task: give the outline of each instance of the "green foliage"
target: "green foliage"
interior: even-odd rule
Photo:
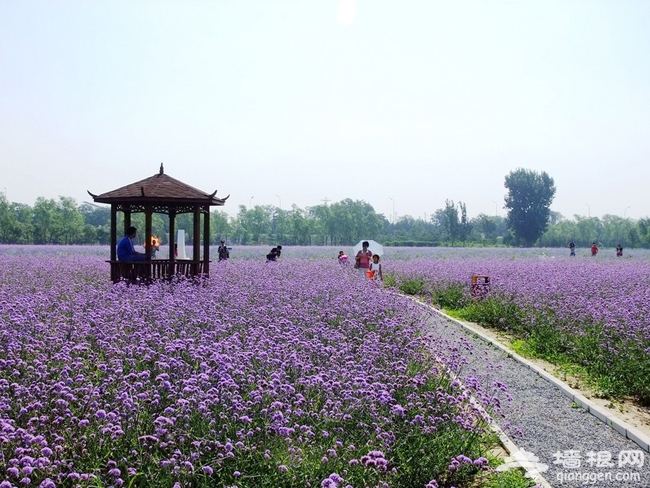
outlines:
[[[424,295],[426,282],[424,278],[409,278],[401,281],[398,286],[400,291],[408,295]]]
[[[387,287],[394,288],[392,287],[397,287],[397,277],[392,273],[385,273],[384,276],[384,285]]]
[[[314,227],[319,238],[319,243],[326,245],[351,245],[362,239],[375,238],[379,236],[382,230],[384,223],[381,216],[377,214],[372,206],[364,201],[354,200],[348,198],[330,205],[325,204],[309,208],[309,213],[314,219]]]
[[[547,228],[550,215],[550,206],[553,200],[556,189],[553,179],[545,172],[540,173],[520,168],[509,173],[505,178],[505,186],[509,192],[505,198],[505,206],[508,210],[507,224],[520,243],[525,246],[531,246],[537,241]]]
[[[529,478],[526,478],[523,469],[514,469],[495,473],[493,476],[486,476],[481,485],[484,488],[529,488],[537,486],[535,482]]]
[[[453,200],[445,200],[445,205],[444,209],[441,209],[436,212],[436,219],[441,227],[443,228],[445,237],[451,243],[452,247],[457,239],[458,240],[460,236],[460,224],[458,210]]]
[[[491,296],[481,300],[474,300],[464,307],[455,311],[459,318],[485,326],[508,332],[523,330],[523,321],[524,315],[521,309],[513,303],[504,297]]]
[[[462,308],[468,304],[471,299],[467,294],[467,286],[461,283],[443,283],[442,286],[438,286],[431,291],[431,300],[441,308],[458,309]]]
[[[223,210],[211,212],[210,241],[213,245],[225,238],[231,245],[322,245],[351,246],[363,238],[373,238],[386,246],[431,247],[461,243],[465,246],[508,246],[526,244],[525,240],[505,226],[514,223],[514,212],[510,212],[508,220],[497,215],[490,216],[483,214],[469,220],[465,203],[446,199],[444,208],[436,210],[431,218],[414,218],[408,215],[402,216],[395,222],[390,222],[366,202],[346,199],[339,202],[302,209],[294,205],[287,211],[271,205],[248,207],[241,205],[237,216],[233,219]],[[7,202],[5,195],[0,194],[0,244],[108,244],[110,240],[110,208],[85,202],[78,207],[72,198],[61,197],[57,200],[39,198],[33,208],[25,204]],[[607,214],[601,218],[574,216],[574,220],[564,220],[561,215],[548,210],[549,219],[544,223],[545,232],[533,242],[542,247],[566,247],[571,240],[579,247],[586,247],[596,240],[602,247],[614,247],[620,243],[625,248],[650,247],[650,219],[631,220]],[[154,213],[152,223],[153,234],[159,237],[164,245],[168,242],[169,222],[166,216]],[[192,214],[179,214],[176,221],[176,229],[192,229]],[[132,223],[142,231],[144,227],[143,215],[135,212],[132,216]],[[118,230],[122,228],[122,213],[118,212]],[[529,213],[525,218],[526,223],[534,222]]]
[[[473,228],[473,224],[469,220],[467,214],[467,210],[465,202],[459,202],[458,206],[461,212],[461,217],[460,219],[458,232],[460,241],[465,244],[469,238]]]
[[[479,214],[473,221],[473,229],[479,234],[474,238],[486,242],[492,245],[496,244],[498,235],[497,218],[489,216],[485,214]]]

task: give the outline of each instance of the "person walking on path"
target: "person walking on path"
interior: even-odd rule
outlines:
[[[365,240],[362,244],[362,249],[358,251],[355,257],[355,268],[358,269],[359,275],[363,277],[365,276],[365,272],[370,268],[370,262],[373,255],[372,251],[369,248],[369,242]]]

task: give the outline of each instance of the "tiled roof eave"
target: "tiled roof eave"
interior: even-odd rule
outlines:
[[[110,204],[132,204],[136,205],[149,204],[167,205],[172,206],[182,204],[182,205],[191,204],[217,206],[221,206],[225,204],[225,200],[207,197],[203,198],[189,198],[159,197],[125,196],[112,196],[101,195],[94,198],[94,202]]]

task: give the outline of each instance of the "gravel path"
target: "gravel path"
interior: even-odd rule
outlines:
[[[462,350],[457,352],[467,361],[461,372],[461,377],[474,377],[483,382],[498,380],[506,384],[513,400],[502,403],[504,419],[494,419],[520,449],[533,453],[549,469],[541,474],[554,487],[650,487],[650,454],[642,450],[639,446],[573,403],[558,387],[546,380],[499,349],[467,331],[455,322],[439,314],[434,314],[428,323],[428,332],[437,340],[463,344]],[[611,454],[611,467],[607,467],[607,453]],[[626,464],[619,468],[619,454]]]

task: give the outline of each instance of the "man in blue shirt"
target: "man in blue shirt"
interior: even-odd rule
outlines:
[[[119,242],[117,246],[117,256],[119,261],[142,261],[146,260],[146,254],[135,251],[132,239],[136,238],[137,228],[132,226],[127,229],[126,234]]]

